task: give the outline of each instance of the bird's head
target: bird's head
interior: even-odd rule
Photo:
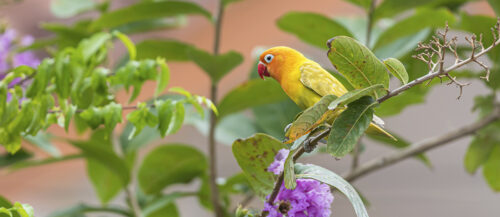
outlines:
[[[272,77],[277,80],[280,81],[282,73],[286,73],[288,67],[293,67],[297,61],[297,59],[303,58],[303,55],[299,52],[291,48],[282,46],[277,46],[279,47],[274,47],[267,50],[260,55],[258,70],[259,75],[263,80],[265,76],[266,77]]]

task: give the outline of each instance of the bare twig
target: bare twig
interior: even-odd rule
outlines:
[[[363,176],[380,169],[391,165],[403,160],[414,156],[429,150],[459,139],[472,134],[492,123],[492,122],[500,120],[500,106],[497,106],[495,110],[488,116],[476,122],[459,128],[442,135],[427,139],[421,142],[416,143],[409,147],[401,151],[398,151],[379,158],[374,159],[362,165],[355,170],[343,176],[348,181],[352,181]]]
[[[447,48],[451,50],[457,58],[458,57],[456,50],[456,39],[452,38],[452,41],[440,42],[435,39],[429,44],[424,44],[420,43],[416,49],[426,51],[413,57],[420,60],[428,64],[430,70],[429,70],[428,74],[414,80],[389,92],[384,96],[376,100],[380,103],[392,97],[397,95],[414,86],[437,77],[441,77],[445,76],[450,78],[451,82],[459,86],[461,93],[463,86],[469,85],[466,83],[460,83],[451,76],[447,75],[451,72],[469,63],[474,62],[478,64],[483,68],[488,69],[487,67],[476,59],[484,55],[500,44],[500,40],[498,36],[500,32],[499,28],[500,24],[500,17],[493,31],[495,40],[488,48],[481,48],[481,51],[476,53],[477,43],[481,47],[485,47],[480,44],[474,35],[470,38],[466,37],[466,39],[470,44],[472,48],[472,52],[469,58],[462,60],[456,58],[456,63],[446,68],[439,68],[439,70],[435,70],[436,66],[441,65],[441,61],[434,62],[433,57],[442,55],[443,51],[435,47],[436,46],[441,47],[441,49]],[[489,78],[489,70],[487,70],[486,75],[481,78],[488,80]],[[442,37],[447,33],[439,33]],[[461,94],[460,92],[459,99]]]

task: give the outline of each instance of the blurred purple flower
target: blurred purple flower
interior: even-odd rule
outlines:
[[[283,170],[285,161],[289,153],[289,150],[287,149],[281,149],[276,155],[273,163],[271,163],[267,169],[267,171],[272,172],[276,175],[279,175]]]
[[[331,204],[334,198],[330,191],[330,187],[315,180],[309,179],[297,179],[297,185],[295,189],[286,189],[283,182],[274,204],[272,206],[266,202],[263,210],[268,212],[267,217],[283,217],[285,213],[287,217],[329,217],[331,214]],[[269,166],[268,171],[278,174],[282,172],[284,167],[284,162],[290,151],[286,149],[281,149],[275,157],[275,161]]]
[[[21,46],[28,46],[32,44],[34,40],[33,36],[28,35],[20,38],[17,33],[14,29],[5,29],[4,33],[0,33],[0,80],[4,79],[9,69],[15,68],[22,65],[26,65],[35,68],[40,64],[40,60],[36,57],[34,53],[30,51],[19,52],[15,51]],[[9,83],[8,88],[12,88],[16,85],[23,79],[20,78],[16,78],[11,82]],[[10,92],[7,95],[7,101],[10,101],[11,97]]]

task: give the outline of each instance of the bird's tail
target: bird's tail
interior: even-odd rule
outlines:
[[[378,125],[374,122],[371,122],[367,130],[366,129],[366,133],[370,134],[375,135],[385,136],[394,140],[397,141],[397,139],[389,133],[382,128],[382,127]]]

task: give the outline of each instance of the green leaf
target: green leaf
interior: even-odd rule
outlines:
[[[118,31],[113,31],[113,35],[115,36],[122,41],[122,42],[127,49],[128,51],[128,55],[130,60],[135,60],[137,55],[137,51],[135,46],[131,39],[126,35]]]
[[[333,20],[320,14],[307,12],[289,12],[277,20],[277,24],[279,28],[285,31],[293,34],[302,40],[312,45],[316,46],[320,48],[325,49],[326,42],[332,37],[341,35],[348,36],[353,36],[345,27]]]
[[[102,113],[106,130],[111,134],[115,128],[117,124],[122,122],[122,108],[121,104],[116,104],[115,102],[111,102],[102,109]]]
[[[183,195],[179,193],[173,193],[171,194],[165,195],[157,199],[149,204],[143,209],[143,213],[145,217],[178,217],[179,213],[177,207],[174,203],[175,199],[182,197]]]
[[[283,172],[284,172],[284,183],[286,188],[289,189],[295,189],[297,185],[296,180],[294,168],[293,156],[295,153],[295,151],[290,151],[286,159],[285,160]]]
[[[382,84],[387,90],[389,86],[389,75],[387,74],[387,70],[382,62],[366,47],[350,37],[343,36],[339,36],[329,40],[328,47],[329,45],[328,57],[334,66],[352,85],[356,89],[360,89],[378,84]],[[378,90],[373,92],[376,99],[380,97],[386,92],[383,90]]]
[[[240,85],[229,92],[224,97],[220,102],[218,106],[219,112],[219,118],[222,118],[227,115],[233,113],[238,112],[251,107],[267,104],[286,99],[288,98],[279,85],[270,80],[254,79]]]
[[[371,2],[374,0],[344,0],[346,1],[361,7],[366,10],[368,10],[370,8]]]
[[[393,132],[383,129],[386,131],[391,135],[395,137],[397,140],[392,139],[387,137],[387,136],[372,134],[366,134],[369,138],[382,144],[391,147],[399,149],[407,148],[408,147],[412,144],[405,139],[400,136],[399,136]],[[427,166],[427,167],[432,168],[432,165],[429,158],[424,154],[420,154],[415,156],[415,159],[419,160]]]
[[[0,195],[0,207],[6,207],[4,208],[10,207],[8,208],[12,207],[12,203],[7,199],[4,197]]]
[[[57,17],[62,18],[66,18],[74,16],[80,13],[88,11],[93,9],[96,7],[96,3],[92,0],[51,0],[50,5],[51,12]]]
[[[372,107],[377,104],[374,103],[372,98],[368,96],[365,96],[347,105],[349,107],[339,115],[334,122],[327,143],[327,151],[335,157],[341,157],[352,151],[358,140],[369,126],[373,116],[373,111]]]
[[[159,57],[165,58],[168,61],[189,61],[190,57],[188,53],[190,49],[194,49],[193,45],[174,40],[161,40],[159,39],[153,40],[145,40],[141,42],[136,45],[137,51],[137,59],[153,59]]]
[[[212,80],[212,82],[216,83],[228,73],[243,62],[243,56],[237,52],[233,51],[230,51],[226,53],[215,56],[205,51],[198,49],[191,49],[188,54],[193,61],[209,75]]]
[[[492,8],[495,12],[497,16],[500,16],[500,1],[496,0],[488,0],[489,3]]]
[[[185,110],[183,102],[177,102],[175,105],[175,114],[170,124],[169,129],[167,132],[167,134],[173,134],[177,132],[182,126],[183,121],[184,123],[185,114]]]
[[[328,95],[323,97],[316,103],[312,106],[303,111],[294,121],[287,131],[285,135],[286,143],[290,143],[312,131],[315,128],[333,116],[334,112],[328,110],[328,105],[337,98],[335,95]]]
[[[402,37],[389,43],[389,44],[382,46],[374,50],[375,55],[379,58],[384,59],[393,57],[394,58],[399,58],[403,57],[412,53],[419,43],[427,40],[431,34],[431,28],[425,28],[417,33]]]
[[[384,0],[376,9],[374,15],[375,20],[385,17],[390,17],[403,12],[407,10],[425,6],[425,7],[436,8],[443,6],[447,6],[451,8],[458,7],[463,4],[471,0],[424,0],[412,1],[390,0]]]
[[[193,14],[202,15],[208,19],[212,18],[211,17],[210,13],[201,7],[194,3],[179,1],[159,1],[157,2],[145,2],[139,3],[103,14],[103,15],[93,22],[91,27],[94,29],[109,28],[120,26],[128,23],[166,17],[171,17],[186,14]]]
[[[58,157],[62,155],[61,154],[58,148],[51,143],[50,140],[53,136],[50,134],[39,131],[35,136],[31,136],[31,135],[24,136],[24,139],[28,141],[30,143],[41,149],[47,153],[54,157]]]
[[[489,159],[485,162],[483,170],[483,174],[488,183],[493,190],[499,192],[500,190],[500,173],[497,171],[500,171],[500,144],[496,144],[490,155]]]
[[[78,49],[81,53],[84,61],[87,61],[93,56],[104,46],[109,42],[111,38],[111,34],[104,32],[100,33],[95,34],[89,38],[85,39],[78,45]]]
[[[16,202],[13,207],[14,207],[18,214],[22,217],[34,217],[34,212],[33,207],[27,204],[22,204],[18,202]]]
[[[285,100],[274,103],[257,106],[253,108],[253,115],[255,118],[255,124],[259,131],[270,135],[281,141],[284,139],[284,129],[289,123],[293,122],[298,113],[302,111],[290,98]]]
[[[127,120],[134,125],[134,129],[130,132],[129,139],[131,139],[139,134],[145,126],[155,127],[158,123],[158,119],[150,110],[148,106],[144,103],[139,103],[136,110],[132,112],[127,115]]]
[[[464,160],[464,164],[465,168],[469,173],[474,174],[477,170],[481,166],[486,162],[487,162],[494,150],[497,145],[494,141],[490,141],[487,139],[479,137],[481,136],[476,136],[472,140],[466,153]]]
[[[483,118],[490,114],[494,110],[495,106],[495,94],[489,94],[491,95],[487,95],[483,96],[481,95],[474,97],[474,106],[472,110],[474,111],[478,111],[479,113],[479,118]]]
[[[165,188],[173,184],[182,183],[190,183],[194,178],[199,177],[204,174],[207,167],[206,157],[196,149],[186,145],[178,144],[170,144],[168,145],[160,146],[151,151],[144,159],[139,169],[138,176],[139,185],[145,193],[150,194],[160,193]]]
[[[393,58],[389,58],[385,60],[384,59],[384,63],[387,68],[391,74],[400,80],[403,84],[407,84],[408,82],[408,74],[405,67],[404,66],[398,59]]]
[[[87,173],[92,184],[102,204],[105,205],[115,197],[123,188],[123,184],[122,184],[119,176],[112,171],[105,165],[104,165],[98,161],[88,157],[87,162]]]
[[[32,153],[27,151],[24,149],[20,149],[20,150],[13,154],[9,153],[4,153],[0,155],[0,168],[15,164],[20,162],[24,162],[29,159],[33,157],[33,155]]]
[[[301,164],[297,163],[295,166],[296,177],[299,178],[314,179],[321,182],[325,183],[337,189],[345,195],[349,200],[353,206],[357,216],[360,217],[369,217],[363,202],[359,195],[353,187],[348,182],[338,175],[322,167],[310,164]]]
[[[402,37],[413,35],[429,27],[435,28],[444,27],[447,21],[449,25],[453,25],[455,21],[455,17],[449,10],[445,9],[438,9],[434,10],[430,9],[421,9],[423,10],[418,10],[415,14],[393,25],[382,33],[379,38],[375,44],[374,49],[376,49],[388,44]]]
[[[233,154],[251,186],[255,192],[260,198],[264,198],[265,196],[270,194],[273,188],[274,181],[274,175],[266,170],[274,160],[274,156],[282,149],[286,146],[279,141],[265,134],[255,134],[255,135],[246,139],[239,139],[234,142],[232,146]]]
[[[160,73],[158,73],[156,81],[157,82],[157,86],[155,91],[155,95],[154,96],[156,97],[165,90],[165,89],[168,85],[170,78],[170,70],[164,59],[157,59],[157,61],[156,62],[160,69]]]
[[[173,117],[174,117],[175,105],[172,101],[173,100],[166,100],[164,101],[156,101],[155,104],[156,108],[158,112],[158,123],[159,121],[158,127],[159,132],[160,130],[160,136],[165,137],[167,132],[170,128]]]
[[[335,99],[329,104],[328,109],[332,110],[335,109],[339,107],[343,107],[348,104],[357,100],[364,96],[368,96],[378,89],[384,89],[383,85],[379,84],[362,89],[359,89],[350,91],[339,97]]]
[[[86,141],[70,141],[70,143],[80,149],[86,157],[95,160],[105,166],[111,171],[117,175],[124,186],[128,184],[130,180],[130,170],[128,167],[126,162],[121,158],[112,150],[107,147],[111,147],[111,135],[107,134],[104,130],[96,130],[92,135],[90,139]]]
[[[80,154],[73,154],[71,155],[67,155],[59,157],[54,157],[37,160],[21,161],[13,164],[8,168],[10,173],[21,169],[39,166],[66,161],[69,160],[78,159],[84,157],[84,155]]]

